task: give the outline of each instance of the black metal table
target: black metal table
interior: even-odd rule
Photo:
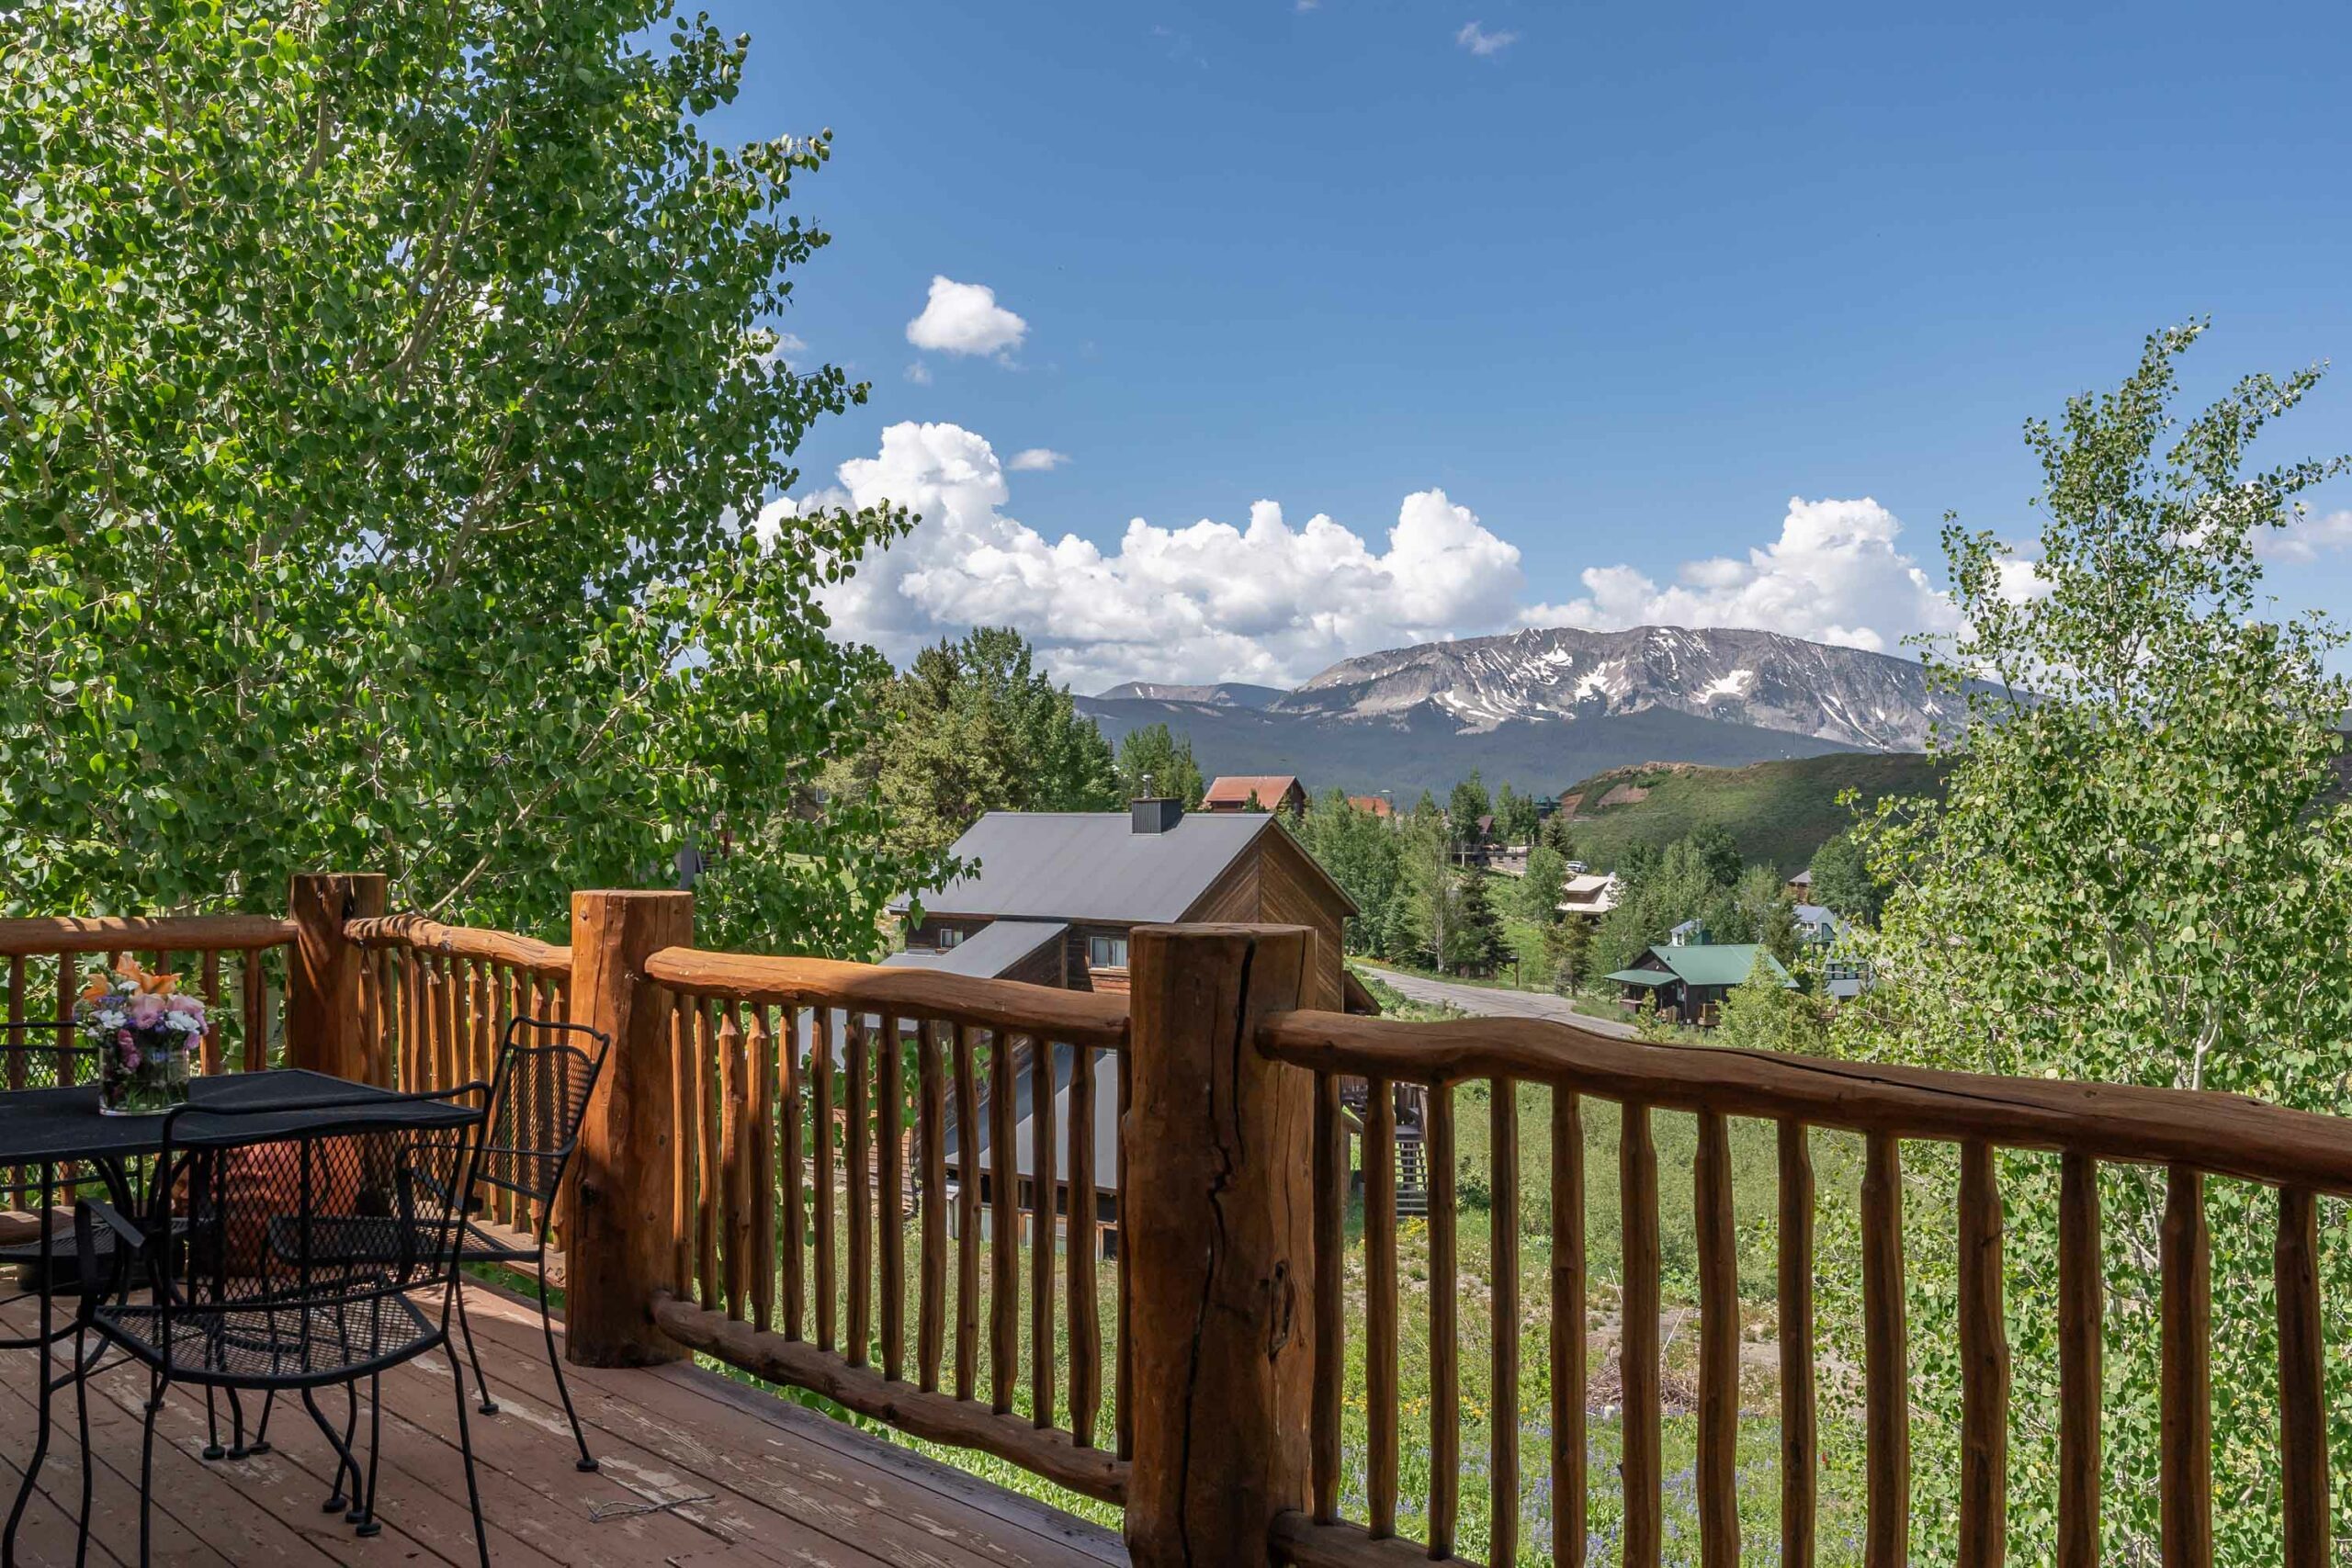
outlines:
[[[37,1433],[0,1544],[0,1565],[15,1568],[16,1535],[48,1451],[52,1395],[84,1371],[79,1360],[62,1377],[52,1375],[53,1300],[57,1271],[51,1175],[59,1165],[83,1164],[94,1168],[127,1213],[131,1201],[127,1172],[131,1162],[159,1154],[164,1115],[108,1116],[100,1113],[98,1085],[0,1092],[0,1167],[40,1167],[45,1173],[40,1211],[40,1321]],[[198,1078],[189,1084],[191,1104],[253,1112],[267,1108],[280,1115],[239,1117],[236,1130],[244,1136],[280,1131],[290,1134],[399,1098],[392,1092],[306,1070],[287,1069]],[[182,1142],[202,1138],[205,1117],[194,1111],[183,1114],[177,1131]],[[415,1115],[420,1125],[447,1120],[447,1108],[418,1106]],[[401,1112],[385,1105],[382,1124],[398,1124]]]

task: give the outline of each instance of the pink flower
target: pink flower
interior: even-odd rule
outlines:
[[[131,1029],[141,1031],[151,1030],[159,1026],[166,1010],[166,998],[153,993],[142,993],[131,998],[127,1010]]]
[[[167,1000],[165,1005],[169,1012],[199,1015],[205,1011],[201,997],[185,994],[174,994]]]

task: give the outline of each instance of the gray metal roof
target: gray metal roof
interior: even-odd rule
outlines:
[[[982,816],[952,847],[955,856],[979,863],[978,872],[922,899],[926,913],[1106,922],[1159,922],[1180,919],[1261,833],[1281,831],[1270,815],[1249,813],[1188,813],[1164,833],[1136,833],[1130,813],[990,813]]]
[[[979,977],[998,977],[1049,942],[1059,942],[1069,930],[1065,922],[1020,919],[997,919],[945,951],[911,950],[892,954],[884,960],[885,964],[925,968],[944,973]]]

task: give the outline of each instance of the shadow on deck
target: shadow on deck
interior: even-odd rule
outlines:
[[[691,1365],[632,1372],[568,1369],[601,1472],[579,1473],[531,1308],[481,1286],[469,1286],[469,1307],[500,1415],[469,1414],[493,1562],[524,1565],[897,1565],[900,1568],[1093,1568],[1127,1562],[1116,1535]],[[385,1377],[379,1537],[366,1541],[321,1506],[334,1470],[330,1449],[299,1406],[277,1411],[267,1456],[208,1463],[202,1392],[175,1389],[159,1423],[153,1493],[154,1562],[172,1564],[474,1563],[447,1362],[434,1355]],[[97,1455],[91,1563],[136,1562],[141,1373],[117,1366],[92,1385],[93,1446]],[[81,1472],[70,1392],[61,1397],[51,1452],[18,1539],[20,1562],[71,1564]],[[13,1499],[34,1428],[33,1357],[9,1352],[0,1366],[0,1480]],[[344,1414],[340,1393],[321,1400],[332,1417]],[[7,1320],[30,1322],[28,1303],[8,1310]]]

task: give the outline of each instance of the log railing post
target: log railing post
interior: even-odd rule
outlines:
[[[655,1329],[649,1309],[654,1292],[673,1288],[673,1067],[668,1011],[642,970],[646,956],[661,949],[692,944],[693,897],[687,892],[580,891],[572,894],[571,1018],[606,1033],[612,1043],[605,1071],[589,1110],[574,1165],[568,1248],[567,1355],[576,1365],[638,1368],[682,1359],[686,1352]]]
[[[295,874],[289,886],[288,915],[297,931],[289,953],[285,1044],[287,1064],[359,1082],[368,1076],[368,1043],[360,1012],[362,950],[345,937],[345,920],[380,916],[386,912],[387,877],[377,874]]]
[[[1315,935],[1304,927],[1140,926],[1130,934],[1133,1093],[1125,1124],[1132,1401],[1138,1411],[1125,1516],[1126,1542],[1136,1568],[1213,1563],[1258,1568],[1272,1562],[1268,1533],[1278,1514],[1308,1506],[1313,1348],[1313,1081],[1308,1074],[1261,1056],[1254,1043],[1261,1018],[1298,1008],[1314,972]]]

